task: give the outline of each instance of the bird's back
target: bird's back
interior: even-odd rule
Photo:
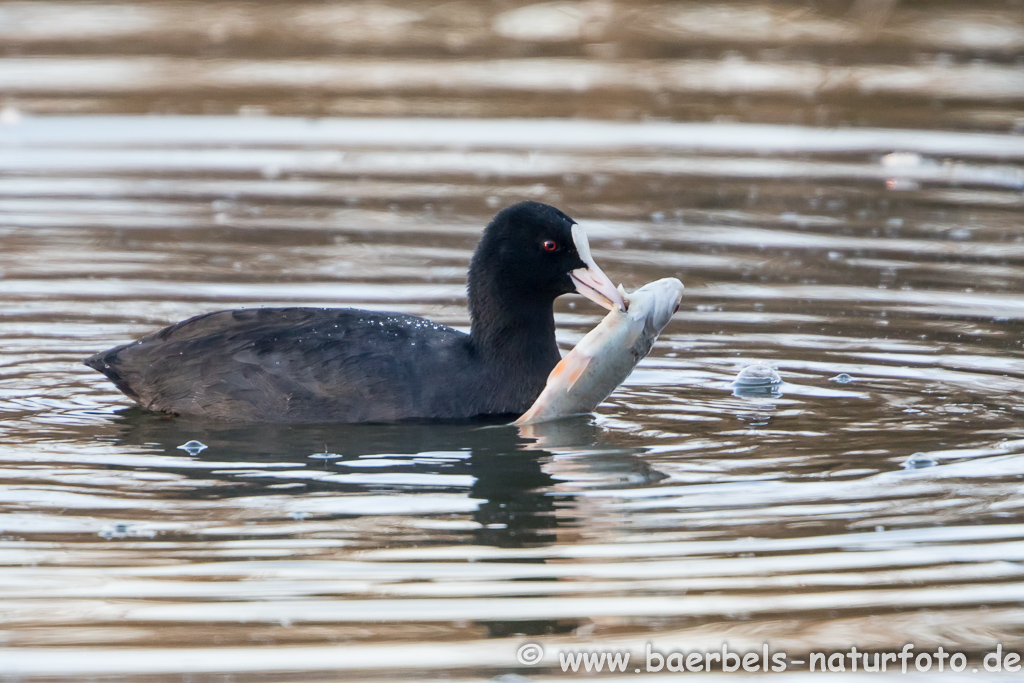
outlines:
[[[411,315],[353,309],[266,308],[223,311],[198,316],[165,328],[138,341],[102,352],[84,362],[108,376],[123,392],[144,407],[160,411],[224,419],[269,422],[381,422],[420,418],[466,418],[481,414],[521,412],[520,403],[530,398],[510,396],[487,384],[500,381],[487,366],[474,357],[468,334]]]

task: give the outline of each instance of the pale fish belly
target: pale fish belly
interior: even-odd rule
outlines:
[[[614,309],[563,358],[550,374],[544,389],[533,405],[514,423],[518,425],[539,423],[579,414],[591,412],[625,380],[636,366],[650,351],[653,344],[678,308],[683,286],[677,278],[666,278],[648,284],[628,295],[628,308],[625,313]]]

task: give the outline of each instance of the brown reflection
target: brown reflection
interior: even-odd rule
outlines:
[[[489,636],[566,633],[586,622],[594,640],[663,638],[667,647],[772,642],[789,651],[946,644],[981,653],[996,639],[1019,650],[1022,611],[997,606],[1019,594],[1021,499],[1018,435],[1023,407],[1021,189],[1024,16],[1012,0],[918,3],[878,0],[507,2],[424,0],[365,2],[39,2],[0,3],[0,135],[6,138],[0,182],[0,354],[6,591],[7,646],[77,647],[122,669],[135,648],[250,647],[260,656],[285,643],[377,642],[433,646]],[[480,228],[498,207],[521,198],[547,200],[592,223],[595,256],[626,287],[685,273],[687,303],[635,377],[601,409],[603,429],[584,419],[522,433],[503,426],[235,427],[197,424],[129,411],[110,420],[111,390],[79,364],[82,356],[202,311],[279,302],[395,309],[464,326],[463,277]],[[181,621],[128,624],[105,610],[132,601],[147,606],[229,604],[236,601],[369,598],[431,597],[438,621],[285,624],[203,620],[183,609]],[[587,606],[502,621],[456,622],[446,610],[467,598],[580,597]],[[642,121],[701,122],[683,141],[568,143],[597,120]],[[730,396],[738,358],[776,360],[789,387],[777,401]],[[368,143],[349,117],[446,117],[453,134],[426,145],[424,129],[392,120]],[[712,599],[707,609],[653,618],[644,598]],[[582,334],[597,314],[568,300],[559,303],[559,330]],[[329,583],[351,561],[367,586],[314,586],[304,561],[321,561],[312,576]],[[229,118],[113,117],[48,119],[37,114],[227,114]],[[402,577],[375,576],[390,560],[365,556],[381,549],[407,552]],[[315,500],[343,500],[309,516],[330,518],[313,531],[296,516]],[[393,510],[391,500],[441,498],[429,512]],[[241,565],[209,587],[194,578],[233,562]],[[637,603],[622,617],[602,612],[606,597]],[[938,463],[922,470],[902,468],[919,451]],[[209,445],[190,462],[179,446],[192,439]],[[259,115],[342,117],[303,122]],[[745,126],[743,122],[797,124],[827,128]],[[829,381],[842,371],[855,377],[849,386]],[[373,663],[382,677],[396,657]],[[791,601],[781,613],[761,601]],[[351,467],[388,457],[381,468]],[[261,578],[273,558],[280,574]],[[326,449],[341,460],[310,459]]]
[[[220,480],[215,490],[196,487],[191,497],[233,498],[242,496],[281,495],[283,482],[302,483],[291,491],[298,496],[321,492],[361,494],[458,493],[480,503],[471,516],[480,525],[466,541],[505,549],[558,543],[555,530],[578,523],[572,511],[574,496],[556,484],[581,480],[590,488],[647,486],[665,477],[637,456],[643,449],[597,427],[589,415],[521,428],[509,425],[472,422],[333,425],[232,424],[162,416],[133,407],[119,411],[112,423],[117,444],[177,458],[185,456],[187,444],[202,444],[188,453],[197,461],[215,464],[210,469],[159,467],[190,478]],[[295,477],[295,471],[341,473],[366,472],[360,465],[375,465],[374,459],[383,459],[383,466],[372,466],[372,472],[393,474],[389,482],[353,482],[342,478],[325,480]],[[276,464],[289,473],[276,478],[274,468],[265,468],[266,477],[237,476],[248,471],[217,468],[217,462],[260,465]],[[450,483],[467,474],[471,483]]]
[[[236,425],[183,418],[169,418],[131,407],[118,413],[114,419],[116,444],[181,458],[184,444],[202,444],[207,448],[190,453],[195,460],[211,462],[211,469],[178,468],[160,464],[153,468],[195,479],[220,481],[215,489],[197,485],[190,493],[175,491],[176,498],[247,498],[287,494],[298,498],[326,493],[359,495],[462,494],[479,503],[470,514],[477,526],[461,539],[465,545],[510,549],[555,546],[579,534],[574,530],[586,521],[577,518],[575,496],[563,483],[579,479],[587,488],[648,486],[665,476],[637,457],[638,448],[612,445],[589,416],[529,427],[521,431],[514,426],[471,423],[417,423],[378,425]],[[474,621],[490,638],[570,633],[589,620],[579,618],[518,620]],[[388,464],[371,471],[395,475],[391,483],[327,481],[296,477],[296,471],[351,473],[350,464],[385,459]],[[251,470],[223,468],[224,462],[291,465],[281,477],[266,469],[264,477],[252,478]],[[379,512],[310,515],[310,521],[326,517],[373,518]],[[383,530],[377,544],[388,547],[405,542],[399,537],[389,538]],[[551,560],[543,557],[520,557],[515,562],[545,564]],[[468,486],[448,483],[461,474],[473,478]],[[302,482],[300,487],[281,489],[282,482]],[[365,524],[357,523],[356,534],[365,534]],[[416,481],[401,483],[404,475]],[[492,560],[502,564],[508,557]]]
[[[560,523],[573,523],[573,517],[556,517],[554,510],[572,499],[568,495],[557,498],[549,493],[554,480],[541,467],[552,454],[521,436],[514,426],[473,423],[415,423],[376,425],[237,425],[158,416],[132,407],[117,414],[117,444],[156,450],[163,455],[183,456],[182,444],[196,441],[207,447],[192,455],[199,461],[261,464],[281,463],[321,473],[325,470],[340,474],[369,471],[394,475],[390,483],[275,477],[270,469],[264,478],[240,477],[230,470],[173,470],[189,477],[222,480],[214,492],[196,488],[194,495],[224,498],[282,494],[282,482],[300,482],[303,486],[288,490],[300,496],[321,492],[360,494],[458,493],[480,502],[472,517],[480,525],[465,542],[506,548],[555,543],[553,531]],[[386,466],[367,469],[352,467],[365,457],[387,459]],[[450,483],[462,474],[471,476],[470,486]]]
[[[1019,101],[1024,90],[1016,60],[1024,47],[1024,29],[1017,4],[995,0],[922,4],[883,0],[826,0],[746,3],[636,1],[479,3],[432,0],[330,4],[315,2],[242,3],[220,0],[211,2],[7,3],[0,11],[0,85],[7,105],[26,112],[143,113],[503,117],[509,116],[700,120],[722,117],[761,122],[949,127],[1005,130],[1019,124]]]

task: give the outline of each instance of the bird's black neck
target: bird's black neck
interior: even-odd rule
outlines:
[[[471,319],[471,341],[475,350],[488,362],[499,364],[510,373],[548,373],[561,358],[556,342],[552,300],[545,297],[531,298],[516,296],[517,292],[501,289],[498,285],[476,282],[471,277],[469,289],[469,300]]]

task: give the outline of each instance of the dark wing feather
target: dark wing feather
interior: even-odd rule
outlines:
[[[87,358],[86,364],[104,373],[127,395],[149,409],[219,418],[281,422],[354,421],[387,421],[424,417],[467,417],[474,412],[465,392],[481,391],[479,376],[467,377],[464,369],[471,353],[467,334],[409,315],[353,309],[290,308],[286,309],[247,309],[206,314],[175,324],[135,342]]]

